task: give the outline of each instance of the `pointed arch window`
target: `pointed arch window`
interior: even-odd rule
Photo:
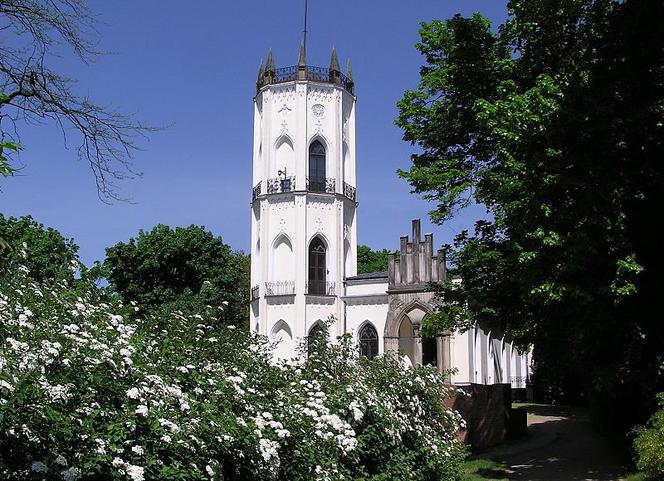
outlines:
[[[319,321],[311,328],[307,337],[307,347],[308,355],[311,355],[321,344],[326,343],[328,335],[328,331],[326,327]]]
[[[309,150],[309,190],[316,192],[326,192],[326,156],[325,147],[318,139],[311,143]]]
[[[327,271],[326,266],[326,247],[320,238],[315,237],[312,241],[309,248],[309,260],[308,283],[308,294],[325,295],[326,293],[326,275]]]
[[[362,327],[359,333],[359,339],[360,355],[365,357],[371,359],[378,355],[378,335],[375,328],[372,324],[368,323]]]

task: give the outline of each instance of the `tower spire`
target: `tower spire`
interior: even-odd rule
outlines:
[[[257,81],[260,82],[262,81],[264,70],[263,63],[262,58],[259,67]]]
[[[271,48],[270,47],[268,54],[265,70],[266,73],[271,73],[275,71],[275,66],[273,53]]]
[[[274,82],[276,75],[275,69],[275,65],[273,53],[271,47],[268,53],[267,61],[264,72],[264,84],[270,84]]]
[[[259,67],[257,79],[256,83],[257,91],[258,92],[263,85],[264,79],[264,71],[262,58]]]
[[[329,82],[336,84],[341,84],[341,72],[337,54],[336,49],[333,45],[329,69]]]
[[[351,82],[353,81],[352,68],[351,61],[349,58],[347,61],[346,75],[347,79]]]
[[[306,52],[305,45],[304,41],[302,41],[300,47],[298,61],[298,67],[302,66],[306,66]]]
[[[298,62],[297,69],[297,80],[306,80],[307,76],[306,59],[306,52],[305,48],[304,41],[302,41],[300,46]]]
[[[336,49],[333,45],[332,51],[329,69],[332,72],[340,72],[340,68]]]

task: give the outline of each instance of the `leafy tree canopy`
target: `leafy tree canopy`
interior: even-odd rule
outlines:
[[[664,9],[661,1],[573,0],[513,0],[508,3],[508,20],[495,30],[481,14],[421,24],[419,49],[425,60],[418,89],[407,91],[399,102],[398,124],[403,130],[405,139],[418,147],[409,170],[400,172],[417,193],[437,204],[430,216],[439,224],[473,201],[486,205],[492,217],[477,224],[474,234],[465,232],[457,238],[451,256],[463,283],[441,287],[448,304],[443,323],[468,319],[510,331],[520,343],[535,345],[536,372],[552,397],[570,401],[586,394],[598,411],[612,416],[619,405],[651,407],[655,392],[663,387],[662,361],[664,332],[660,319],[649,312],[656,304],[662,267],[653,216],[664,204],[664,32],[661,27]],[[645,414],[637,408],[619,419],[629,423]]]
[[[73,281],[78,265],[77,256],[78,246],[70,239],[66,239],[56,230],[36,222],[32,217],[28,216],[18,218],[12,217],[6,217],[0,214],[0,270],[13,269],[18,262],[29,270],[28,275],[36,282],[40,283],[44,282]],[[28,257],[27,252],[31,252]]]
[[[242,324],[247,323],[249,283],[249,257],[241,252],[234,251],[218,237],[201,227],[195,226],[171,228],[160,224],[148,232],[141,230],[136,238],[131,238],[127,243],[121,242],[107,249],[103,269],[111,287],[127,302],[135,303],[141,312],[154,313],[161,310],[178,310],[188,313],[210,313],[222,322],[230,324]]]
[[[388,270],[388,256],[391,252],[386,249],[378,250],[374,251],[369,247],[365,245],[358,245],[357,252],[357,273],[364,273],[386,271]]]

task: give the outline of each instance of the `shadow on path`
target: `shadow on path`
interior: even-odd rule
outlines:
[[[509,472],[509,479],[536,481],[582,481],[586,480],[607,481],[621,480],[625,472],[620,453],[610,438],[604,437],[593,430],[586,414],[582,409],[565,407],[530,405],[528,409],[528,435],[511,443],[485,453],[481,457],[490,459],[503,463]]]

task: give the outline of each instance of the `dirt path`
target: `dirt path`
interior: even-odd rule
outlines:
[[[528,421],[528,436],[489,452],[482,456],[504,463],[510,472],[509,479],[536,481],[578,481],[582,480],[611,481],[621,480],[625,472],[619,453],[612,442],[596,433],[591,427],[588,418],[583,411],[550,406],[529,406]]]

